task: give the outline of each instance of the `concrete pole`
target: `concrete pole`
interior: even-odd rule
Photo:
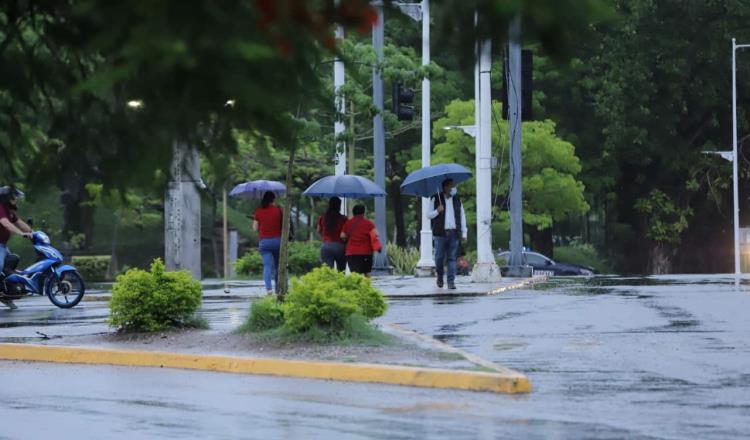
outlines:
[[[235,276],[234,264],[238,258],[238,230],[231,229],[228,234],[229,250],[229,267],[231,276]]]
[[[228,221],[227,216],[228,212],[227,201],[227,193],[226,188],[222,188],[222,201],[223,213],[222,232],[223,254],[223,260],[224,292],[226,293],[230,293],[228,282],[230,272],[229,263],[229,254],[228,231]]]
[[[510,198],[511,239],[510,247],[509,276],[520,277],[531,276],[531,268],[524,265],[522,251],[523,243],[522,196],[522,158],[521,154],[522,136],[522,66],[520,41],[521,27],[520,17],[516,16],[511,23],[509,35],[509,68],[508,91],[510,144],[510,185],[511,189]]]
[[[735,275],[737,276],[741,273],[740,260],[739,214],[738,166],[737,114],[736,93],[736,52],[737,48],[736,39],[732,38],[732,107],[733,129],[733,153],[732,157],[733,165],[733,208],[734,230],[734,255]],[[739,278],[736,276],[735,282],[739,283]]]
[[[345,124],[343,119],[346,107],[345,101],[340,94],[340,89],[345,83],[345,67],[343,62],[340,58],[336,57],[334,61],[334,81],[335,105],[337,113],[334,125],[334,133],[336,146],[335,167],[335,175],[344,175],[347,171],[347,166],[346,143],[339,138],[345,130]],[[344,39],[343,26],[337,25],[335,30],[337,43]],[[345,215],[347,212],[346,199],[344,199],[341,208],[341,213]],[[336,5],[341,1],[337,0]]]
[[[384,108],[383,85],[380,69],[383,61],[384,33],[384,18],[382,2],[376,2],[372,5],[377,8],[377,21],[373,28],[373,44],[376,55],[376,64],[373,68],[373,102],[377,110],[373,119],[374,139],[374,163],[375,183],[385,189],[385,151],[384,126],[382,115]],[[386,218],[386,197],[377,197],[375,201],[375,222],[380,239],[384,246],[382,252],[374,254],[373,269],[378,272],[390,272],[389,264],[385,247],[387,241]]]
[[[420,259],[417,265],[416,276],[431,276],[435,266],[433,251],[431,224],[428,214],[431,209],[430,198],[422,198],[422,223],[420,235]],[[431,146],[431,91],[430,80],[425,76],[422,82],[422,167],[430,166]],[[422,0],[422,65],[427,66],[430,62],[430,17],[429,0]]]
[[[197,187],[198,180],[200,175],[200,159],[196,149],[181,141],[176,141],[173,146],[173,155],[171,171],[171,180],[168,185],[165,197],[165,265],[167,270],[187,270],[197,279],[201,279],[201,202]]]
[[[479,59],[478,74],[479,80],[478,91],[479,98],[477,131],[475,160],[476,164],[476,192],[477,214],[477,261],[472,271],[472,281],[477,282],[498,282],[501,277],[499,268],[495,262],[492,247],[492,233],[491,229],[492,215],[492,208],[491,143],[492,139],[491,122],[491,82],[490,78],[491,70],[491,40],[487,39],[481,42],[479,46]]]

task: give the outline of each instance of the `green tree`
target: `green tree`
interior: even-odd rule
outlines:
[[[581,172],[581,166],[572,144],[559,138],[555,132],[555,125],[551,120],[523,122],[522,149],[523,165],[524,223],[536,231],[548,230],[554,223],[587,212],[589,207],[584,197],[584,185],[575,177]],[[475,141],[460,130],[445,130],[449,126],[474,124],[474,101],[455,100],[445,107],[445,116],[434,123],[433,136],[438,140],[433,157],[433,163],[459,163],[473,170],[475,163]],[[495,174],[493,193],[495,225],[502,231],[508,231],[510,227],[506,201],[509,190],[509,181],[505,157],[508,153],[508,124],[498,122],[492,125],[492,137],[493,153],[501,162]],[[473,178],[458,187],[466,210],[468,224],[476,224],[475,205],[476,184]],[[498,118],[501,113],[501,103],[493,102],[493,112]],[[420,167],[420,161],[412,161],[409,165],[413,170]],[[545,248],[551,248],[551,234],[549,240]]]

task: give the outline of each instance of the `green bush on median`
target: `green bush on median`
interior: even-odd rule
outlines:
[[[152,263],[149,271],[132,269],[118,276],[113,288],[112,298],[109,304],[110,311],[109,324],[123,331],[141,331],[150,332],[182,327],[200,327],[206,325],[195,315],[202,302],[202,290],[199,282],[194,280],[188,271],[167,272],[163,263],[159,258]]]
[[[384,297],[380,291],[372,286],[370,279],[358,274],[347,275],[325,266],[314,269],[303,277],[293,280],[291,288],[283,304],[279,304],[273,296],[253,303],[248,320],[241,330],[262,331],[277,328],[284,334],[293,335],[309,334],[320,340],[352,337],[358,337],[372,329],[367,321],[383,315],[387,307]]]

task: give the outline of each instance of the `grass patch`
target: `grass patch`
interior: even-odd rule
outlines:
[[[339,345],[391,346],[397,344],[397,340],[392,336],[381,331],[367,321],[363,316],[357,314],[350,316],[341,330],[335,331],[317,326],[314,326],[303,332],[295,332],[283,325],[275,328],[259,331],[253,331],[248,321],[238,329],[237,333],[250,335],[263,341],[282,344],[295,343],[309,343]]]
[[[437,354],[438,359],[448,361],[461,361],[466,360],[465,356],[459,353],[453,352],[448,352],[442,351]]]
[[[476,365],[476,364],[469,368],[470,371],[475,371],[491,373],[498,373],[498,370],[486,367],[481,365]]]
[[[195,315],[189,319],[183,324],[181,328],[198,329],[202,330],[206,330],[210,328],[208,320],[204,317],[200,315]]]

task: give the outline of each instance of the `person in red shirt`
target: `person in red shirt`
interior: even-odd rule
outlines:
[[[279,253],[281,238],[283,211],[279,207],[274,204],[275,196],[274,192],[266,192],[263,197],[261,203],[261,207],[257,208],[254,215],[253,229],[259,232],[259,249],[263,262],[263,274],[266,291],[269,295],[274,293],[272,279],[275,284],[278,291],[278,275]]]
[[[340,271],[345,271],[346,265],[345,244],[340,238],[343,227],[347,220],[346,216],[340,213],[342,201],[337,197],[330,198],[328,208],[325,214],[318,219],[317,226],[317,230],[321,237],[322,241],[320,256],[321,261],[329,267],[335,268]]]
[[[370,276],[373,262],[372,255],[374,251],[380,251],[380,249],[373,249],[372,243],[373,241],[372,234],[376,234],[375,224],[365,217],[366,209],[364,205],[356,205],[353,209],[353,217],[346,222],[342,229],[341,238],[346,240],[346,245],[345,252],[350,271]]]
[[[5,277],[3,271],[6,257],[10,254],[7,244],[10,238],[11,234],[15,234],[31,238],[32,230],[24,221],[20,220],[16,214],[17,206],[17,198],[24,194],[12,186],[5,186],[0,189],[0,279]],[[17,308],[12,300],[0,296],[0,302],[13,309]]]

